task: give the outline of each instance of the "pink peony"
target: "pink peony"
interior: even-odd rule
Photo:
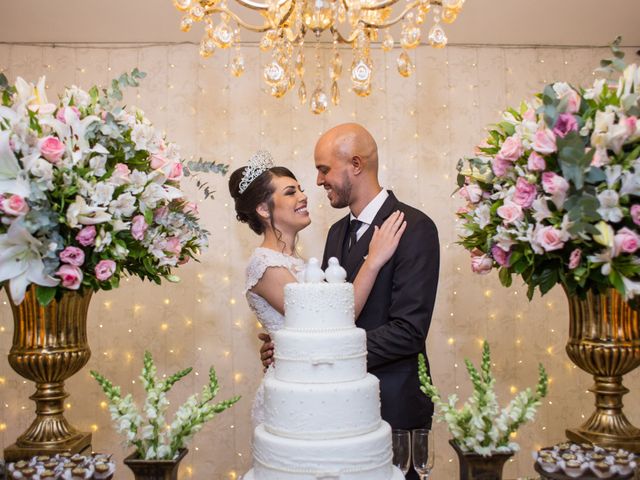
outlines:
[[[630,211],[631,217],[633,221],[635,224],[640,226],[640,204],[635,204],[631,206]]]
[[[471,203],[478,203],[482,198],[482,189],[476,184],[470,184],[466,185],[459,190],[459,194],[466,200]]]
[[[55,273],[61,280],[62,286],[68,289],[73,290],[77,290],[80,286],[83,278],[83,274],[79,267],[73,265],[67,264],[63,264]]]
[[[496,156],[491,160],[492,164],[492,169],[495,175],[500,177],[501,176],[505,176],[508,171],[512,166],[512,163],[507,160],[502,159],[500,156]]]
[[[104,281],[109,279],[114,273],[116,269],[116,263],[112,260],[101,260],[95,267],[95,274],[96,278],[100,281]]]
[[[522,155],[524,150],[522,143],[519,137],[515,136],[509,136],[504,142],[497,156],[504,160],[514,162],[519,159]]]
[[[29,211],[29,207],[25,199],[19,195],[13,194],[8,197],[0,197],[0,210],[10,215],[17,216],[25,215]]]
[[[569,114],[574,114],[578,112],[580,107],[581,102],[581,98],[579,94],[574,89],[569,89],[568,93],[563,97],[567,97],[567,105],[566,112]]]
[[[576,119],[573,114],[568,113],[564,113],[559,115],[556,121],[555,125],[553,129],[553,133],[557,136],[561,137],[565,137],[569,132],[578,130],[578,124]]]
[[[59,255],[61,262],[69,264],[75,266],[79,267],[84,263],[85,257],[83,250],[77,247],[69,246],[62,251]]]
[[[474,273],[483,274],[487,274],[491,271],[493,264],[492,259],[485,254],[482,254],[482,252],[476,249],[471,254],[471,268]]]
[[[537,191],[536,186],[526,181],[523,177],[519,177],[516,183],[515,192],[513,198],[514,203],[519,205],[524,208],[530,207],[535,199]]]
[[[569,262],[569,269],[573,270],[574,269],[578,267],[580,263],[582,253],[581,249],[577,248],[571,252]]]
[[[504,267],[508,267],[510,261],[511,253],[510,251],[506,251],[501,248],[497,245],[494,245],[491,250],[491,253],[494,259],[500,266]]]
[[[165,167],[165,166],[169,164],[169,160],[159,155],[152,155],[150,161],[151,168],[155,170],[161,169]]]
[[[183,172],[183,167],[182,163],[178,161],[173,163],[170,168],[167,177],[170,180],[176,181],[182,178]]]
[[[534,240],[546,251],[552,251],[557,250],[563,248],[564,244],[561,231],[551,226],[546,226],[536,230]]]
[[[614,239],[614,257],[622,253],[633,253],[639,248],[640,244],[640,238],[638,234],[626,227],[623,227],[615,234]]]
[[[503,205],[497,209],[497,214],[503,219],[505,224],[510,224],[522,219],[524,217],[521,206],[508,199],[506,199]]]
[[[71,106],[67,107],[63,107],[59,109],[56,113],[56,119],[63,123],[67,124],[67,118],[75,118],[75,120],[79,119],[81,115],[79,109],[75,106]]]
[[[562,177],[553,172],[544,172],[542,175],[542,182],[543,188],[545,192],[551,195],[565,195],[569,188],[568,182]]]
[[[545,128],[538,130],[535,134],[532,149],[539,153],[546,154],[552,153],[557,151],[556,139],[554,134],[550,129]]]
[[[58,164],[66,150],[66,146],[58,138],[51,136],[47,136],[39,141],[39,148],[41,153],[44,158],[53,164]]]
[[[81,229],[76,235],[75,239],[83,246],[90,246],[94,245],[95,240],[97,232],[95,226],[91,225],[90,226],[86,226]]]
[[[143,215],[138,215],[133,217],[132,221],[131,232],[133,238],[137,240],[143,240],[145,233],[148,228],[146,221]]]
[[[527,166],[530,171],[544,171],[546,167],[546,163],[544,158],[536,152],[532,151],[528,158]]]

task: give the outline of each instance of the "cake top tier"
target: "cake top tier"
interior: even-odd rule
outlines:
[[[329,262],[329,267],[323,272],[316,259],[311,259],[305,271],[305,282],[288,284],[285,288],[285,328],[304,330],[319,330],[349,328],[354,328],[354,296],[352,284],[345,282],[346,272],[339,265],[336,258],[332,258]],[[325,278],[330,281],[324,283]]]

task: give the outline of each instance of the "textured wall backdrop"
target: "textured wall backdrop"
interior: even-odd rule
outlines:
[[[324,129],[345,121],[358,121],[370,129],[380,144],[382,185],[393,189],[401,199],[424,210],[438,225],[442,248],[441,279],[428,344],[434,378],[444,393],[469,394],[463,358],[479,359],[482,338],[491,341],[500,397],[505,403],[514,392],[535,384],[538,363],[543,361],[551,377],[551,391],[535,422],[517,433],[523,450],[506,467],[507,478],[533,475],[531,450],[562,440],[565,427],[577,425],[591,412],[590,377],[572,366],[564,352],[568,326],[566,301],[560,288],[529,303],[521,283],[508,290],[501,287],[495,274],[479,278],[470,272],[468,254],[456,244],[454,212],[461,202],[450,197],[455,187],[455,162],[483,138],[483,127],[497,120],[500,109],[520,101],[556,78],[583,85],[591,82],[593,69],[608,52],[604,49],[451,47],[439,52],[424,46],[412,53],[417,71],[407,80],[395,73],[395,55],[373,52],[376,71],[373,96],[364,100],[354,96],[342,81],[342,103],[323,116],[313,116],[306,106],[299,106],[295,93],[277,101],[264,92],[261,67],[270,58],[255,47],[244,48],[248,71],[237,80],[225,69],[231,54],[219,51],[213,59],[200,60],[196,46],[32,46],[0,44],[0,69],[11,79],[19,75],[33,81],[46,74],[51,98],[71,82],[86,88],[137,67],[149,74],[140,87],[126,93],[126,101],[141,108],[181,146],[186,157],[213,159],[239,167],[259,147],[271,150],[277,162],[293,169],[308,194],[313,224],[300,235],[303,256],[321,256],[327,227],[346,212],[331,210],[321,189],[316,187],[312,155],[315,141]],[[170,397],[174,407],[204,383],[209,365],[216,366],[222,385],[220,399],[237,393],[244,397],[239,404],[213,421],[195,438],[181,469],[182,478],[209,479],[237,479],[251,464],[250,405],[262,372],[257,356],[259,328],[242,295],[245,261],[259,241],[245,225],[237,224],[223,177],[211,176],[210,181],[217,191],[214,200],[200,203],[201,217],[211,233],[211,247],[197,264],[193,262],[178,271],[183,283],[153,286],[131,278],[118,291],[97,293],[92,302],[89,322],[92,357],[87,367],[68,382],[67,415],[75,426],[94,431],[94,450],[113,453],[119,462],[126,454],[111,427],[101,392],[88,373],[93,368],[140,396],[139,377],[143,350],[150,349],[162,373],[193,365],[195,373],[176,386]],[[33,419],[32,386],[23,381],[4,361],[0,361],[0,448],[8,447]],[[445,427],[438,423],[435,479],[446,480],[456,477],[457,466]],[[11,346],[13,324],[5,293],[0,296],[0,352],[6,356]],[[627,413],[636,424],[640,423],[639,380],[638,372],[628,375]],[[133,478],[121,463],[117,479]],[[307,80],[308,91],[315,84],[310,76]]]

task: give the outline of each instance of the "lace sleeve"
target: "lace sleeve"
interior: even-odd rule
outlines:
[[[289,268],[289,263],[284,255],[265,249],[260,249],[255,251],[249,261],[246,271],[246,276],[245,293],[255,286],[262,277],[267,268],[272,267],[280,267]]]

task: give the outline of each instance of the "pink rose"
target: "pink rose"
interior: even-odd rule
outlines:
[[[555,135],[550,129],[545,128],[538,130],[535,134],[532,149],[539,153],[546,154],[552,153],[557,151],[557,147],[556,142]]]
[[[574,269],[578,267],[580,263],[582,253],[581,249],[577,248],[571,252],[569,262],[569,269],[573,270]]]
[[[563,96],[567,98],[567,105],[566,112],[570,114],[574,114],[578,112],[581,102],[581,98],[579,94],[573,89],[569,89],[569,91]]]
[[[193,202],[186,202],[183,207],[183,212],[186,214],[198,215],[199,212],[197,203]]]
[[[510,259],[511,253],[510,251],[506,251],[501,248],[497,245],[494,245],[491,250],[492,255],[494,259],[500,266],[507,267],[509,266]]]
[[[513,164],[507,160],[504,159],[499,156],[495,156],[491,161],[492,163],[492,170],[496,176],[505,176],[509,169],[511,168]]]
[[[636,133],[637,127],[637,117],[633,116],[628,116],[624,121],[624,123],[627,128],[628,136],[632,136]]]
[[[90,226],[86,226],[81,229],[77,234],[75,238],[82,246],[90,246],[94,245],[94,242],[97,234],[95,226],[91,225]]]
[[[498,156],[507,161],[514,162],[519,159],[522,155],[524,150],[522,143],[519,137],[515,136],[509,136],[504,142],[498,154]]]
[[[55,274],[61,279],[62,286],[68,289],[77,290],[80,286],[83,278],[83,274],[79,267],[72,265],[68,264],[64,264],[59,268]]]
[[[112,183],[117,185],[121,185],[129,182],[129,175],[131,172],[129,168],[126,164],[120,163],[116,163],[114,171],[110,179]]]
[[[59,109],[56,114],[56,119],[63,123],[68,124],[67,119],[74,119],[76,120],[80,118],[80,113],[79,109],[75,106],[71,106],[67,107],[63,107]]]
[[[0,205],[0,209],[6,213],[10,215],[17,216],[25,215],[29,210],[29,206],[24,198],[15,194],[13,194],[8,197],[0,197],[1,201]]]
[[[75,266],[79,267],[83,264],[85,259],[85,255],[83,251],[79,247],[68,246],[60,253],[59,257],[62,262]]]
[[[564,247],[564,241],[562,241],[562,234],[560,230],[558,230],[551,226],[546,226],[536,230],[534,240],[546,251],[552,251],[560,249]]]
[[[95,274],[96,278],[100,281],[104,281],[109,279],[114,273],[116,269],[116,263],[112,260],[101,260],[95,267]]]
[[[40,151],[44,158],[53,164],[58,164],[64,153],[65,153],[66,147],[58,138],[51,136],[47,136],[39,141],[39,147]]]
[[[631,217],[633,221],[635,224],[640,226],[640,206],[639,204],[635,204],[631,206],[630,211]]]
[[[536,152],[532,151],[528,158],[527,166],[530,171],[543,171],[546,167],[546,163],[544,158]]]
[[[169,165],[169,160],[159,155],[152,155],[150,164],[152,169],[156,170],[164,168],[168,163]]]
[[[457,209],[456,214],[461,215],[463,215],[469,213],[471,210],[469,206],[462,206]]]
[[[143,240],[145,233],[148,228],[146,221],[143,215],[138,215],[134,217],[133,216],[131,229],[132,237],[137,240]]]
[[[561,208],[564,203],[569,186],[568,182],[562,177],[553,172],[544,172],[542,175],[542,183],[544,191],[552,196],[552,199],[557,208]]]
[[[627,227],[623,227],[616,233],[614,237],[614,241],[613,256],[617,256],[621,253],[633,253],[637,250],[640,245],[640,237],[634,232]]]
[[[536,114],[534,109],[530,108],[523,114],[523,120],[531,122],[536,122]]]
[[[178,161],[173,163],[170,168],[167,177],[170,180],[176,181],[180,179],[182,177],[183,171],[183,167],[182,163]]]
[[[524,217],[521,206],[513,202],[506,198],[504,204],[497,209],[497,214],[503,219],[505,224],[510,224],[522,219]]]
[[[482,252],[476,249],[471,254],[471,268],[474,273],[483,274],[487,274],[491,271],[493,264],[492,259],[485,254],[482,254]]]
[[[557,136],[561,137],[565,137],[569,132],[578,130],[578,124],[576,119],[573,114],[564,113],[559,115],[554,126],[553,131]]]
[[[515,192],[513,198],[514,203],[519,205],[524,208],[530,207],[535,199],[537,191],[536,186],[526,181],[523,177],[519,177],[516,183]]]
[[[479,202],[482,198],[482,189],[476,184],[470,184],[466,185],[459,190],[459,194],[466,200],[471,203],[475,203]]]
[[[601,167],[609,164],[610,160],[608,156],[605,148],[598,147],[595,151],[590,165],[597,167]]]
[[[167,206],[163,206],[158,208],[154,211],[154,220],[157,224],[158,223],[165,219],[167,216],[169,212],[169,208]]]
[[[163,241],[162,246],[162,250],[169,254],[173,254],[177,255],[181,253],[182,248],[180,244],[180,241],[178,237],[168,237]]]

